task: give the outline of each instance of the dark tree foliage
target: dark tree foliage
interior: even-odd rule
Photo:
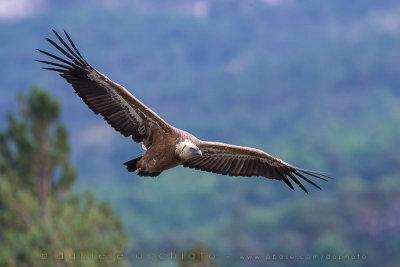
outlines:
[[[45,91],[34,87],[29,95],[19,95],[20,110],[18,115],[8,114],[8,128],[0,132],[0,266],[92,266],[97,263],[106,266],[125,265],[124,252],[126,245],[126,239],[121,222],[112,209],[107,203],[97,203],[91,194],[81,195],[74,195],[70,192],[76,178],[76,172],[70,161],[70,153],[67,130],[59,121],[61,109],[59,102]]]

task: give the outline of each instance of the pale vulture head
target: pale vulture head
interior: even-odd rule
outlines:
[[[202,156],[202,152],[201,151],[196,145],[191,142],[187,140],[183,141],[185,142],[181,142],[176,145],[176,152],[179,157],[185,160],[198,156]]]

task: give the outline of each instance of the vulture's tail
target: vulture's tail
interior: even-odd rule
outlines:
[[[133,172],[136,171],[137,167],[136,166],[137,162],[143,157],[140,157],[136,158],[132,160],[128,161],[122,164],[126,166],[126,168],[129,172]]]
[[[138,169],[136,165],[137,165],[137,162],[143,157],[139,157],[134,159],[133,159],[124,163],[123,163],[126,167],[126,169],[130,172],[134,172]],[[141,176],[145,176],[156,177],[162,172],[153,172],[153,173],[142,171],[140,170],[137,174],[137,175]]]

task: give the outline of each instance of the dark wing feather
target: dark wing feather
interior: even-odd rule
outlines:
[[[308,175],[326,181],[329,176],[318,172],[297,168],[260,150],[246,147],[235,146],[221,143],[209,142],[201,142],[198,146],[202,152],[202,156],[194,158],[182,164],[182,166],[225,175],[236,176],[261,176],[272,179],[281,180],[284,182],[294,191],[291,181],[298,185],[304,192],[309,193],[299,179],[301,179],[320,189],[318,185],[304,175]]]
[[[133,140],[137,142],[144,142],[147,148],[151,146],[152,131],[157,130],[168,131],[171,127],[155,113],[143,104],[119,84],[113,82],[104,75],[96,70],[86,62],[67,33],[64,31],[70,45],[60,37],[58,33],[53,30],[58,40],[61,42],[62,46],[50,39],[46,38],[53,46],[68,59],[64,59],[39,49],[38,51],[58,61],[54,62],[39,60],[36,61],[58,68],[48,67],[44,69],[60,72],[60,76],[64,78],[71,84],[75,91],[95,114],[101,114],[108,123],[116,130],[125,136],[132,136]]]

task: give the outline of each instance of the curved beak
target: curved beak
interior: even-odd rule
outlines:
[[[201,157],[202,156],[202,152],[199,148],[198,150],[196,150],[194,154]]]
[[[190,155],[191,153],[192,157],[200,156],[201,158],[202,154],[202,151],[198,148],[191,148],[190,151]]]

